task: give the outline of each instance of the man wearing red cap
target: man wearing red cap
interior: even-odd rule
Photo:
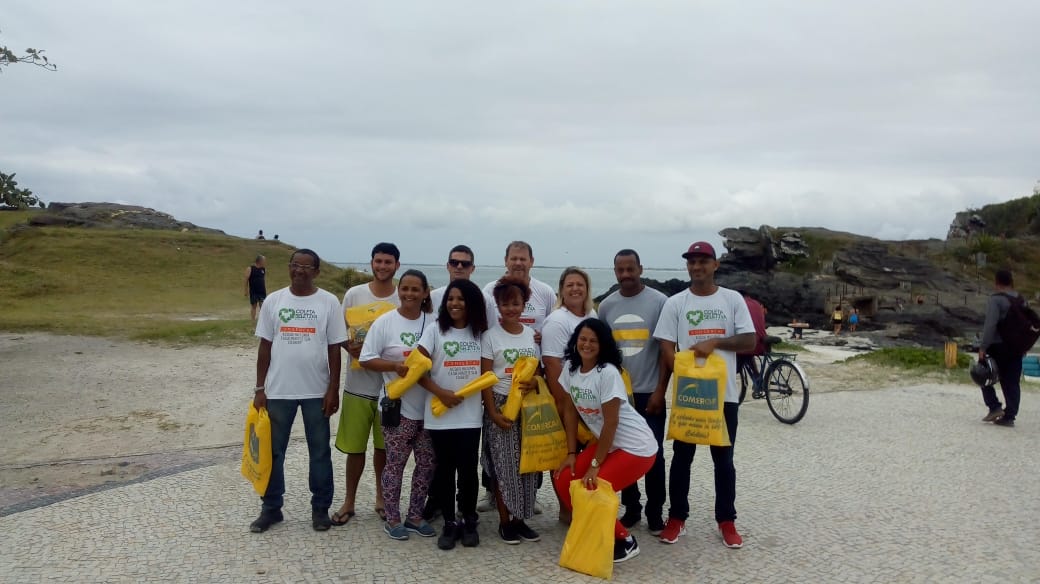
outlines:
[[[736,381],[736,352],[753,350],[756,342],[754,325],[746,304],[738,292],[715,285],[714,275],[719,266],[714,249],[708,242],[694,242],[683,255],[691,281],[689,288],[669,298],[662,309],[654,335],[660,341],[662,360],[662,381],[672,374],[676,350],[691,349],[701,358],[716,353],[725,360],[728,371],[724,409],[724,415],[731,444],[735,444],[738,419],[739,391]],[[670,515],[660,538],[662,542],[672,544],[686,532],[685,522],[689,514],[690,471],[697,445],[675,440],[669,476]],[[735,471],[732,447],[711,446],[716,496],[715,516],[724,545],[731,548],[740,548],[743,542],[735,527]],[[657,391],[663,391],[665,383],[661,383]]]

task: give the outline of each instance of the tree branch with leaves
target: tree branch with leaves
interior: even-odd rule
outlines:
[[[47,70],[54,71],[58,68],[56,65],[50,62],[42,49],[27,48],[24,55],[20,55],[11,50],[5,45],[0,45],[0,73],[6,67],[16,63],[22,63],[34,65]]]

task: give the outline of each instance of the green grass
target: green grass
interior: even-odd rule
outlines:
[[[248,240],[224,235],[174,231],[65,228],[35,228],[16,232],[0,242],[0,330],[33,331],[106,336],[159,341],[222,344],[251,341],[253,328],[244,286],[245,271],[258,253],[267,256],[267,287],[270,292],[289,285],[288,262],[293,248],[281,242]],[[323,263],[317,285],[338,296],[349,286],[366,279],[362,274]]]
[[[942,372],[949,371],[945,366],[945,351],[932,349],[904,347],[884,348],[849,358],[847,361],[861,360],[877,365],[926,372]],[[957,359],[956,370],[966,370],[971,364],[971,357],[964,353],[958,353]]]
[[[808,351],[805,347],[799,344],[794,344],[786,341],[782,341],[772,346],[772,352],[785,353],[795,353]]]

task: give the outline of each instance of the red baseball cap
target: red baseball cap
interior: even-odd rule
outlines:
[[[703,241],[692,243],[687,251],[681,256],[685,259],[689,259],[691,256],[698,255],[702,255],[709,256],[713,259],[717,259],[716,253],[712,245]]]

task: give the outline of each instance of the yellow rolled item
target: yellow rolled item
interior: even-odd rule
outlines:
[[[493,371],[489,371],[466,384],[454,392],[455,397],[463,399],[495,385],[499,381],[497,376]],[[431,401],[431,411],[435,417],[439,417],[450,409],[435,395]]]
[[[502,409],[503,416],[512,421],[515,421],[520,412],[522,401],[522,395],[519,384],[533,379],[539,363],[535,357],[529,356],[524,356],[517,359],[514,365],[510,390],[507,400]]]
[[[430,359],[424,355],[418,350],[413,350],[405,360],[404,365],[409,368],[407,374],[403,377],[399,377],[386,385],[387,396],[391,399],[398,399],[409,389],[427,372],[431,369],[432,363]]]

